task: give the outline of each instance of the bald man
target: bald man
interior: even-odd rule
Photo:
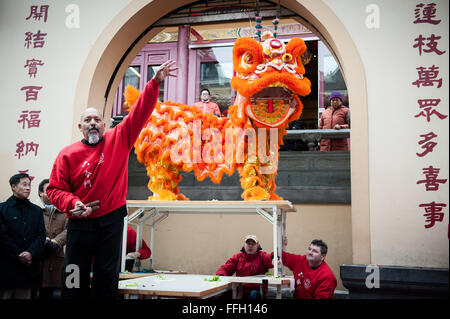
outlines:
[[[102,298],[114,299],[117,292],[120,255],[123,227],[123,219],[127,215],[126,204],[128,156],[137,138],[154,108],[159,94],[159,85],[168,76],[175,76],[175,61],[168,61],[160,66],[155,75],[147,84],[131,111],[122,122],[108,131],[102,115],[96,108],[88,108],[81,115],[78,127],[84,139],[66,147],[59,153],[53,166],[47,191],[48,198],[60,211],[65,212],[69,220],[67,224],[67,237],[63,285],[63,297],[69,299]],[[99,208],[95,210],[85,205],[96,200],[100,201]],[[70,210],[78,207],[82,213],[77,216],[71,215]],[[92,288],[90,286],[90,278],[91,264],[93,268]]]

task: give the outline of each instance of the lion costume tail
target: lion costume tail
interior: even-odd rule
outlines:
[[[265,173],[261,171],[268,165],[262,164],[254,152],[250,152],[249,143],[246,139],[238,142],[236,136],[229,133],[253,128],[245,119],[237,115],[237,105],[230,106],[229,110],[230,118],[219,118],[210,114],[205,114],[195,107],[167,101],[163,103],[157,102],[154,111],[146,123],[134,145],[138,161],[145,165],[150,179],[148,187],[153,193],[149,200],[187,200],[177,186],[181,180],[180,170],[188,172],[193,171],[197,180],[202,181],[208,177],[216,184],[220,183],[224,173],[231,176],[236,168],[239,172],[241,185],[244,191],[241,197],[245,200],[267,200],[282,199],[274,193],[276,188],[275,181],[276,172]],[[129,85],[124,92],[126,104],[130,110],[140,95],[140,91]],[[274,151],[275,161],[278,162],[278,146]],[[232,152],[227,148],[233,146]]]
[[[225,136],[225,131],[231,124],[229,118],[219,118],[210,114],[205,114],[194,106],[190,106],[172,102],[166,100],[164,103],[158,102],[154,111],[146,123],[134,145],[138,161],[144,164],[147,168],[147,173],[150,177],[149,188],[155,195],[149,199],[169,200],[185,199],[179,192],[177,185],[181,180],[180,169],[187,172],[194,171],[197,180],[201,181],[208,177],[215,183],[220,183],[224,173],[230,176],[234,173],[235,166],[233,161],[226,161],[224,157],[225,151],[225,140],[221,137]],[[139,90],[129,85],[124,92],[125,103],[130,111],[140,94]]]

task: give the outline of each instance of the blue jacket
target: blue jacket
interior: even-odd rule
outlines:
[[[27,199],[23,200],[19,200],[12,195],[6,202],[0,203],[0,288],[25,288],[38,287],[40,283],[40,254],[43,248],[46,237],[46,234],[42,210],[40,207],[32,203]],[[21,262],[18,255],[27,250],[32,256],[32,264],[28,266]]]

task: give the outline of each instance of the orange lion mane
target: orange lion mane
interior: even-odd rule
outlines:
[[[290,122],[298,119],[302,113],[303,105],[299,97],[310,93],[311,82],[304,77],[305,69],[301,61],[301,55],[307,50],[303,40],[299,38],[291,39],[286,45],[277,39],[269,39],[261,44],[250,37],[238,38],[233,48],[233,64],[235,73],[230,84],[238,93],[235,102],[228,110],[229,117],[225,118],[203,113],[196,107],[168,101],[157,103],[134,145],[138,161],[145,165],[150,179],[148,186],[153,193],[149,200],[187,200],[177,186],[182,178],[179,171],[189,172],[193,171],[197,180],[202,181],[208,177],[215,183],[220,183],[224,174],[231,176],[237,168],[239,173],[241,185],[244,191],[241,197],[245,200],[277,200],[281,198],[275,194],[276,187],[275,179],[278,162],[278,151]],[[129,111],[140,96],[139,91],[128,84],[124,94]],[[282,96],[268,97],[261,93],[266,88],[275,92],[284,92]],[[276,142],[269,139],[272,128],[277,130]]]

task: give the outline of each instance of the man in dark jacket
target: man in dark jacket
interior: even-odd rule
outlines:
[[[0,203],[0,299],[29,299],[31,296],[31,289],[39,287],[40,277],[40,270],[39,257],[45,241],[46,236],[44,222],[41,208],[31,203],[28,199],[31,189],[30,185],[31,181],[28,174],[16,174],[9,179],[13,194],[6,202]]]

